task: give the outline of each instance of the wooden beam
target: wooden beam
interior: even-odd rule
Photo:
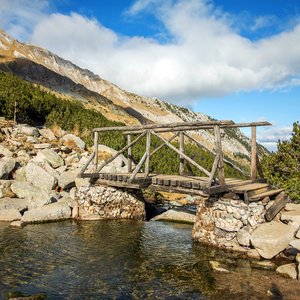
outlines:
[[[170,148],[180,155],[186,160],[196,167],[197,168],[208,176],[210,176],[210,172],[209,172],[205,169],[199,165],[194,161],[190,158],[180,151],[175,147],[169,143],[167,141],[157,134],[152,130],[151,129],[151,133],[162,141]]]
[[[130,176],[130,180],[136,179],[135,178],[137,174],[140,170],[147,157],[147,152],[145,152],[142,158],[136,167],[131,177]]]
[[[162,128],[173,128],[183,126],[190,126],[192,127],[197,126],[218,125],[225,125],[234,124],[234,122],[230,120],[226,120],[222,121],[212,121],[192,122],[179,122],[175,123],[155,124],[142,125],[128,126],[108,127],[98,128],[93,129],[93,131],[101,132],[110,131],[116,131],[137,130],[157,129]]]
[[[152,156],[163,147],[165,146],[165,143],[164,143],[161,145],[153,151],[150,155],[150,157]],[[178,137],[179,133],[176,133],[176,134],[172,136],[172,137],[167,140],[169,142],[170,142],[177,137]]]
[[[127,167],[128,173],[131,173],[132,171],[132,149],[131,145],[128,149],[128,159],[127,163],[128,161]],[[131,142],[131,135],[127,135],[127,144],[129,145]]]
[[[180,151],[183,153],[185,153],[184,140],[184,136],[183,132],[180,132]],[[183,156],[180,156],[180,160],[179,173],[180,175],[184,175],[184,160]]]
[[[217,156],[218,154],[220,155],[219,160],[218,167],[219,183],[220,185],[224,185],[225,183],[225,175],[224,166],[222,149],[221,140],[220,127],[216,125],[214,128],[215,136],[215,144],[216,152]]]
[[[146,156],[147,154],[145,165],[145,178],[147,178],[149,174],[150,157],[150,153],[151,139],[151,135],[150,131],[147,131],[146,148]]]
[[[185,136],[186,136],[194,142],[197,146],[202,148],[204,149],[211,154],[215,156],[216,156],[216,153],[212,150],[208,148],[202,144],[194,138],[185,132],[184,131]],[[236,166],[232,163],[224,158],[223,157],[223,162],[225,163],[241,174],[247,178],[250,178],[250,175]]]
[[[252,142],[252,148],[251,165],[251,178],[252,180],[256,179],[256,154],[257,156],[256,147],[256,126],[252,126],[251,128]]]
[[[220,156],[220,154],[218,153],[215,158],[211,171],[211,174],[208,180],[207,184],[207,188],[210,188],[213,180],[214,179],[214,175],[216,171],[219,164]]]
[[[269,222],[274,219],[274,218],[280,211],[290,200],[289,196],[283,192],[277,196],[274,203],[265,213],[265,220]]]
[[[96,172],[98,165],[98,132],[95,132],[94,135],[94,151],[95,155],[94,164],[94,171]]]
[[[142,134],[137,138],[129,144],[115,154],[110,157],[112,158],[110,158],[101,165],[97,171],[98,172],[100,172],[101,169],[112,161],[125,151],[128,149],[142,138],[148,133],[146,132],[145,132]]]
[[[90,162],[91,162],[95,155],[95,151],[93,151],[91,155],[87,161],[83,166],[79,174],[79,177],[82,177],[82,175],[86,169]]]
[[[261,179],[264,179],[264,175],[262,169],[259,159],[258,155],[256,153],[256,163],[258,172]]]
[[[196,126],[185,126],[183,122],[181,126],[175,126],[172,128],[164,128],[152,129],[157,133],[171,132],[178,131],[193,131],[198,130],[213,129],[215,124]],[[267,126],[272,125],[271,123],[267,122],[252,122],[250,123],[229,124],[222,124],[221,123],[220,128],[235,128],[242,127],[261,126]],[[132,131],[126,131],[122,134],[127,135],[131,135],[140,134],[144,131],[142,130],[134,130],[136,131],[130,130]]]

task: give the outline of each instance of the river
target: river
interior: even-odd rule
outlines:
[[[28,225],[22,229],[12,228],[6,223],[0,223],[0,299],[6,299],[7,294],[12,291],[19,291],[26,295],[41,293],[47,294],[47,299],[223,299],[227,298],[242,299],[272,299],[271,295],[280,299],[296,299],[300,292],[300,285],[297,281],[280,277],[273,271],[261,270],[253,267],[253,261],[241,257],[236,253],[229,253],[204,246],[194,242],[191,237],[192,225],[166,222],[141,222],[124,220],[118,221],[73,221]],[[209,261],[212,260],[224,263],[229,273],[220,273],[212,271]]]

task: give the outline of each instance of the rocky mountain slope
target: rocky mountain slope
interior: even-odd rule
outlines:
[[[160,100],[156,98],[149,98],[130,93],[103,79],[88,70],[79,68],[71,62],[59,57],[48,50],[26,42],[21,43],[7,35],[4,31],[0,30],[0,69],[6,72],[11,72],[21,78],[41,85],[72,100],[79,100],[88,108],[92,108],[98,110],[109,119],[123,122],[129,125],[137,124],[162,123],[192,121],[206,121],[210,119],[208,116],[202,113],[196,113],[189,110]],[[243,164],[247,164],[250,156],[251,146],[250,140],[238,129],[231,129],[222,131],[223,140],[222,141],[224,151],[227,156],[238,160]],[[213,133],[208,130],[194,131],[192,135],[206,146],[210,148],[214,148],[214,138]],[[260,145],[258,149],[260,156],[268,151]]]

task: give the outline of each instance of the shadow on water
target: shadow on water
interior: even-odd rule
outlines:
[[[78,222],[72,221],[34,225],[29,225],[22,229],[9,228],[7,224],[0,224],[0,293],[1,299],[5,299],[9,291],[19,291],[26,294],[46,293],[49,299],[213,299],[235,298],[240,299],[264,299],[264,297],[251,298],[256,292],[256,283],[249,282],[262,274],[252,269],[248,260],[238,258],[237,254],[230,254],[203,246],[192,241],[191,234],[192,226],[187,224],[156,222],[119,221]],[[210,260],[216,260],[226,264],[231,273],[219,274],[212,271]],[[268,287],[277,300],[283,294],[275,283],[273,287]],[[266,295],[265,288],[262,293],[257,295]],[[265,271],[265,276],[269,276],[270,272]]]

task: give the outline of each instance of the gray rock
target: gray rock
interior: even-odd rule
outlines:
[[[47,143],[44,143],[40,144],[35,144],[34,147],[36,149],[44,149],[51,148],[51,144]]]
[[[57,168],[62,166],[64,165],[64,161],[56,152],[51,149],[44,149],[38,153],[38,157],[39,156],[49,163],[53,168]]]
[[[293,279],[297,279],[297,265],[295,263],[291,263],[291,264],[282,265],[276,269],[276,273],[277,273],[285,277],[291,278]]]
[[[35,186],[40,188],[47,192],[49,192],[56,187],[57,183],[57,179],[53,176],[51,175],[42,168],[38,166],[33,163],[28,163],[26,167],[25,168],[27,181],[31,183]]]
[[[241,229],[237,234],[237,242],[241,245],[247,247],[251,246],[250,245],[250,234],[248,230],[246,229]]]
[[[37,194],[41,192],[41,189],[35,186],[29,182],[25,181],[16,181],[11,185],[11,189],[13,193],[17,195],[18,198],[28,198]]]
[[[300,239],[296,239],[298,240],[293,240],[288,244],[291,246],[296,249],[300,252]]]
[[[78,137],[75,135],[71,134],[67,134],[62,137],[61,140],[65,141],[66,145],[72,148],[75,146],[83,150],[84,150],[86,146],[84,142]]]
[[[60,202],[62,202],[67,204],[70,208],[73,208],[77,203],[77,201],[70,198],[71,197],[66,196],[61,198],[57,201]]]
[[[25,126],[21,127],[21,130],[25,135],[30,136],[37,136],[35,137],[39,136],[39,130],[37,128],[33,127],[30,127]]]
[[[11,172],[15,169],[17,162],[14,158],[7,157],[3,157],[5,158],[0,159],[0,179],[8,179]]]
[[[228,215],[232,217],[232,219],[228,218],[224,219],[222,218],[217,219],[215,223],[215,226],[220,229],[229,232],[237,232],[243,227],[243,223],[240,220],[234,219],[232,215]]]
[[[49,128],[44,128],[46,129],[40,129],[39,132],[44,138],[51,140],[51,141],[56,140],[56,136],[54,134]]]
[[[10,227],[22,228],[26,226],[26,223],[21,221],[13,221],[10,225]]]
[[[12,198],[2,198],[4,199],[0,199],[0,212],[5,211],[11,209],[15,209],[19,211],[20,212],[25,211],[23,210],[27,209],[27,201],[26,199]]]
[[[69,206],[65,203],[61,202],[56,202],[51,204],[43,206],[42,207],[26,211],[21,219],[21,221],[26,222],[35,222],[48,221],[52,221],[71,218],[71,210]]]
[[[167,220],[171,221],[175,221],[194,224],[195,220],[196,220],[196,216],[190,213],[181,211],[178,211],[171,209],[167,211],[159,215],[158,215],[151,219],[151,221]]]
[[[75,181],[76,187],[86,186],[90,186],[90,184],[89,179],[85,178],[81,178],[77,177],[76,179],[75,177]]]
[[[284,221],[292,222],[293,221],[298,221],[296,222],[300,223],[300,210],[297,210],[293,211],[287,211],[282,213],[281,216],[281,220]]]
[[[26,172],[24,167],[20,168],[14,173],[13,178],[17,181],[24,181],[28,180],[26,178]]]
[[[12,157],[13,153],[7,148],[4,146],[0,144],[0,154],[1,154],[6,157]]]
[[[38,139],[34,138],[36,137],[31,136],[27,136],[27,138],[26,142],[30,143],[31,144],[38,144],[39,143]]]
[[[33,196],[32,196],[27,199],[28,206],[28,210],[32,210],[33,209],[38,208],[51,203],[51,197],[43,190],[41,190],[41,191]]]
[[[22,216],[18,209],[8,209],[6,210],[0,210],[0,221],[7,221],[11,222],[16,220],[20,220]]]
[[[300,211],[300,204],[291,203],[287,203],[285,206],[285,210],[288,211]]]
[[[260,224],[253,232],[250,239],[251,243],[263,258],[267,259],[271,259],[286,248],[288,247],[289,242],[293,239],[294,233],[293,229],[289,226],[279,222],[273,221],[272,222]]]
[[[77,179],[78,174],[70,171],[69,172],[65,172],[61,174],[58,181],[58,185],[63,189],[68,189],[76,186],[75,181],[76,177]]]

